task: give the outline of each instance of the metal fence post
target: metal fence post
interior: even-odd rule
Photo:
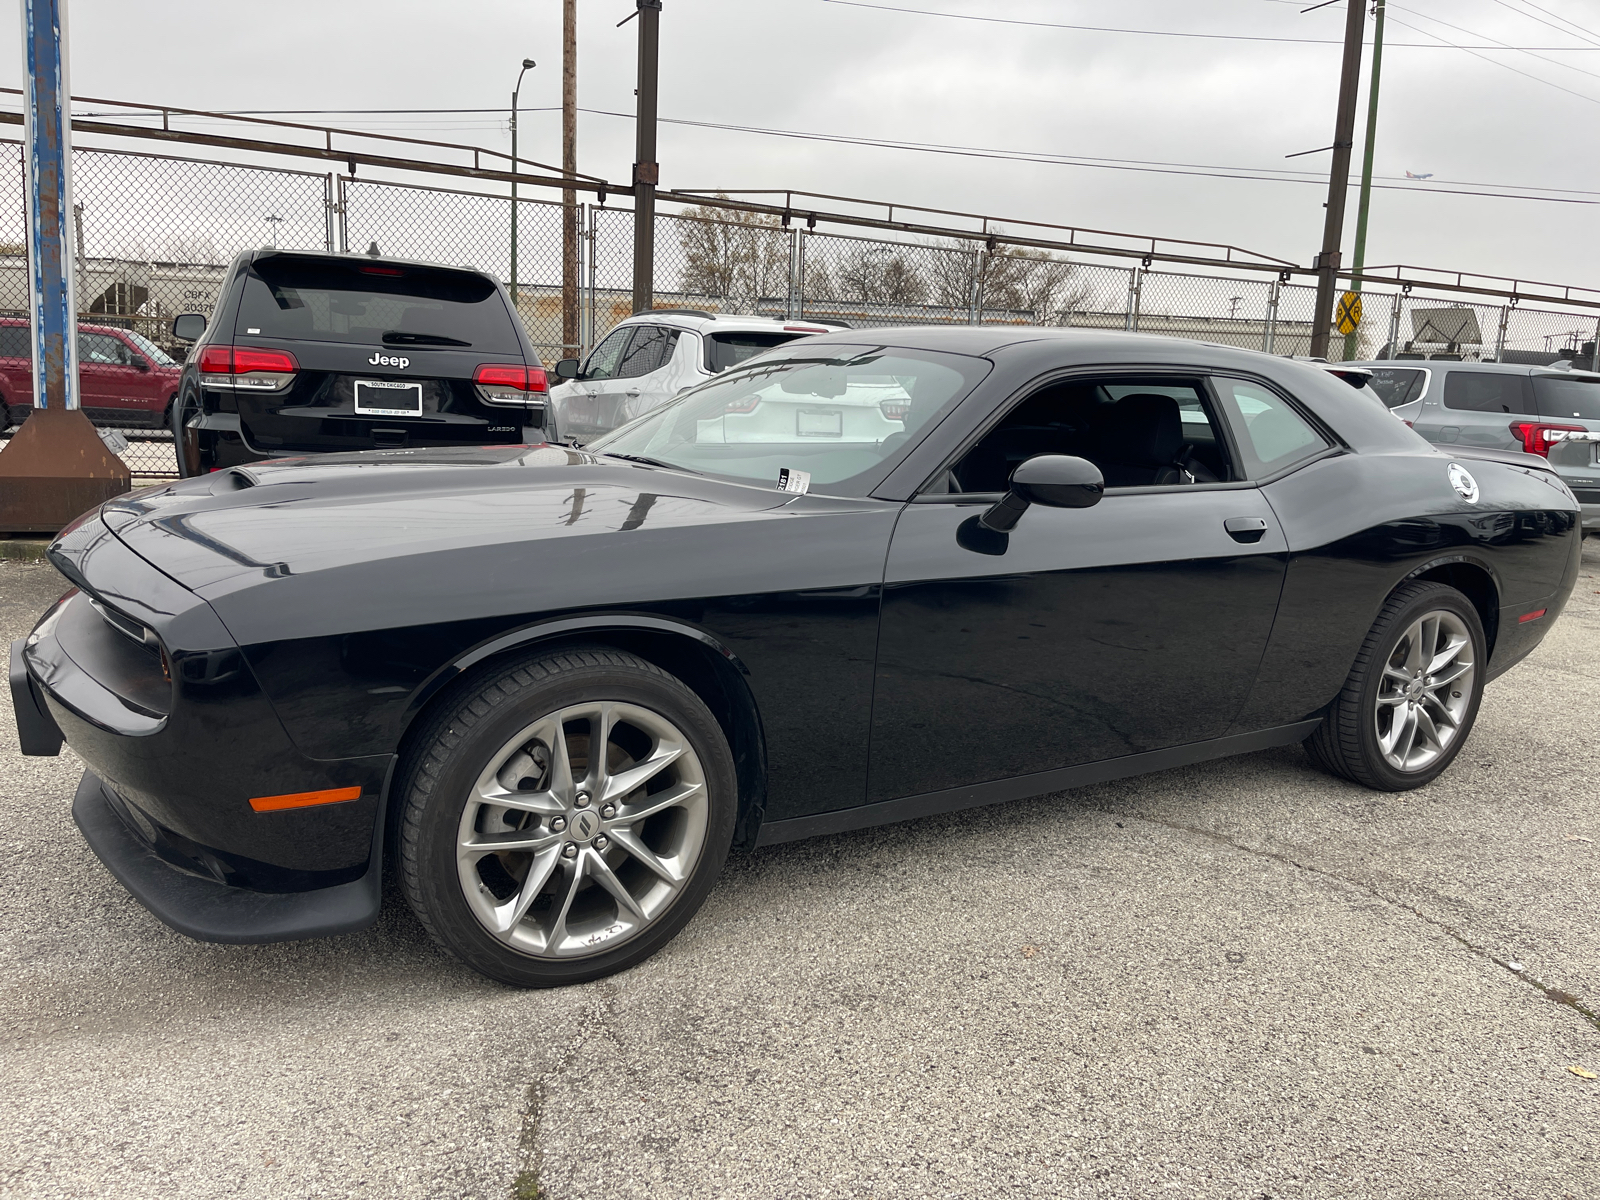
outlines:
[[[336,248],[337,241],[336,232],[337,208],[335,173],[329,171],[325,183],[325,249],[332,253]]]
[[[1394,358],[1398,351],[1398,345],[1403,299],[1403,292],[1398,291],[1394,294],[1391,309],[1391,317],[1388,341],[1390,359]]]
[[[981,324],[982,308],[983,304],[982,289],[984,274],[984,252],[974,249],[971,253],[971,268],[969,294],[969,324],[974,325]]]
[[[1130,275],[1125,317],[1125,331],[1137,331],[1138,327],[1143,277],[1144,272],[1142,268],[1137,267],[1130,269]]]
[[[586,204],[584,208],[585,229],[583,240],[587,246],[587,290],[585,342],[585,357],[598,341],[597,310],[597,270],[598,248],[596,210],[595,206]]]
[[[806,284],[808,233],[797,229],[797,265],[798,273],[797,278],[798,316],[803,319],[807,309]]]
[[[347,180],[342,176],[338,176],[336,180],[337,186],[337,249],[343,253],[348,253],[348,195]]]
[[[1275,279],[1269,286],[1267,309],[1263,331],[1263,352],[1273,353],[1279,305],[1281,279]]]
[[[786,304],[786,320],[797,320],[801,311],[800,244],[799,229],[791,227],[787,232],[789,239],[788,286]]]
[[[1509,317],[1509,306],[1503,305],[1500,310],[1500,318],[1498,326],[1495,354],[1495,361],[1500,362],[1504,361],[1505,346]]]

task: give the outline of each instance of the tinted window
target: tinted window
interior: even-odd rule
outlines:
[[[717,374],[741,363],[765,350],[792,340],[801,335],[777,332],[725,332],[710,334],[706,340],[706,370]]]
[[[1526,413],[1523,388],[1526,377],[1522,375],[1464,371],[1450,371],[1446,376],[1443,397],[1444,407],[1458,410],[1497,413]]]
[[[584,380],[601,380],[615,377],[625,351],[636,330],[636,326],[625,326],[615,330],[600,342],[591,353],[582,374]]]
[[[110,335],[80,332],[78,336],[78,353],[80,364],[111,365],[127,365],[131,363],[131,353],[125,344]]]
[[[634,338],[623,355],[615,373],[615,378],[636,378],[650,373],[664,366],[670,359],[678,337],[678,331],[652,325],[643,325],[638,328]]]
[[[507,306],[490,280],[472,273],[444,269],[283,257],[257,260],[248,278],[234,335],[403,347],[491,350],[521,357],[521,348]]]
[[[1391,409],[1421,398],[1424,388],[1425,373],[1421,370],[1384,368],[1373,370],[1370,385],[1386,406]]]
[[[6,325],[0,327],[0,357],[31,358],[30,332],[27,326]]]
[[[1218,379],[1217,387],[1224,407],[1240,435],[1238,441],[1246,472],[1251,478],[1259,478],[1284,469],[1327,448],[1328,442],[1280,396],[1260,385],[1238,380]]]
[[[177,366],[178,363],[153,342],[139,333],[132,331],[128,331],[127,336],[141,351],[158,365],[165,366]]]
[[[936,352],[831,343],[810,353],[782,350],[727,372],[585,447],[591,451],[640,456],[699,473],[776,487],[781,471],[809,473],[812,489],[852,495],[864,494],[918,438],[920,432],[964,395],[989,367],[981,360]]]
[[[1533,388],[1539,415],[1554,418],[1600,420],[1600,380],[1534,377]]]

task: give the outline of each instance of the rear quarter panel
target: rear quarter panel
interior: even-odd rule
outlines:
[[[1498,674],[1532,649],[1558,614],[1575,582],[1581,543],[1577,509],[1562,485],[1545,471],[1474,459],[1461,460],[1479,485],[1479,500],[1470,504],[1451,487],[1446,469],[1453,460],[1441,452],[1346,454],[1318,461],[1264,487],[1268,499],[1284,526],[1291,553],[1277,618],[1252,694],[1235,727],[1235,732],[1287,723],[1315,715],[1336,696],[1386,598],[1402,582],[1435,568],[1461,563],[1487,572],[1498,600],[1485,632],[1492,638],[1490,673]],[[1519,616],[1544,606],[1548,611],[1541,620],[1519,625]]]

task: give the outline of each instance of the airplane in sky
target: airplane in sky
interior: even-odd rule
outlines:
[[[1406,170],[1405,175],[1406,179],[1419,180],[1425,180],[1433,177],[1433,173],[1416,173]]]

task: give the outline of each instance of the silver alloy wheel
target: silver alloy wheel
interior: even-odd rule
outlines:
[[[1391,767],[1406,773],[1425,770],[1449,748],[1457,736],[1472,700],[1476,669],[1471,635],[1461,617],[1447,610],[1433,610],[1415,620],[1400,639],[1383,667],[1373,714],[1380,751]]]
[[[693,873],[705,843],[709,801],[702,764],[686,737],[660,713],[627,702],[597,701],[568,706],[527,726],[493,756],[466,800],[459,826],[457,856],[459,883],[474,915],[488,930],[520,952],[539,958],[574,958],[610,949],[634,936],[669,909]]]

